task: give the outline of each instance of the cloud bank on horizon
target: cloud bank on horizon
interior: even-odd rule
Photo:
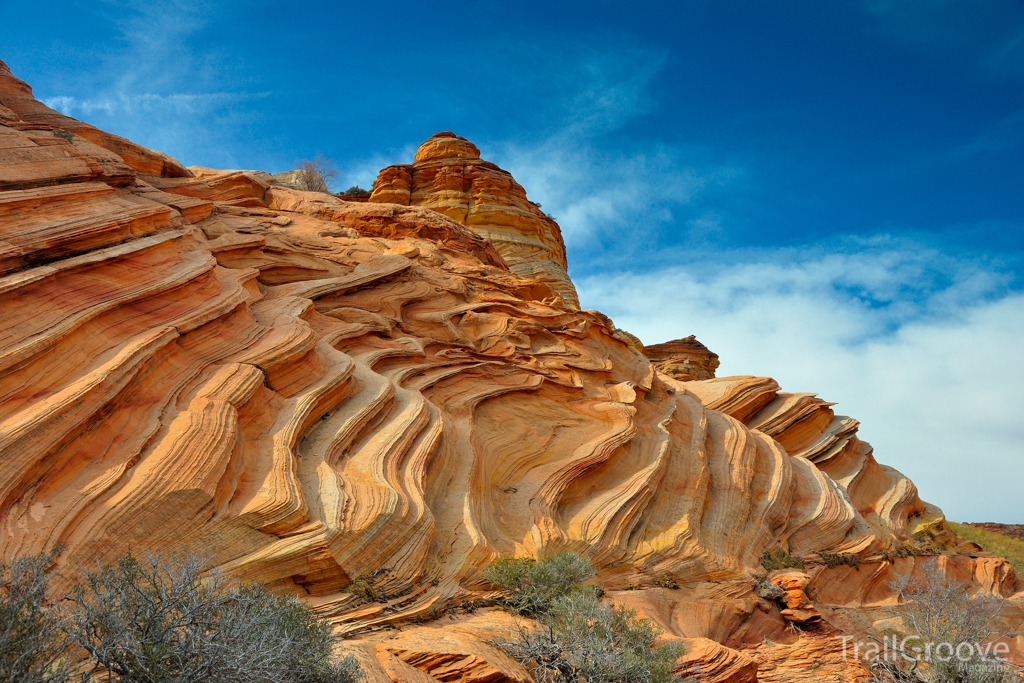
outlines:
[[[320,151],[334,158],[346,173],[342,183],[368,186],[381,166],[410,160],[416,145],[437,130],[451,129],[475,141],[485,157],[507,168],[562,226],[581,299],[649,343],[694,334],[722,357],[721,374],[771,374],[789,391],[815,391],[858,420],[881,461],[903,471],[954,520],[1024,522],[1017,491],[1024,480],[1024,292],[1021,263],[1024,238],[1024,8],[1012,1],[920,3],[915,0],[854,0],[826,5],[800,0],[769,9],[753,2],[697,2],[672,9],[653,3],[622,12],[611,2],[574,6],[525,5],[514,17],[496,3],[428,9],[410,2],[394,7],[385,36],[371,10],[315,3],[283,14],[268,3],[131,3],[109,0],[93,7],[67,3],[65,32],[42,20],[43,8],[17,7],[24,16],[0,28],[3,59],[53,107],[197,165],[281,170]],[[448,32],[450,16],[459,15],[463,38],[431,40]]]

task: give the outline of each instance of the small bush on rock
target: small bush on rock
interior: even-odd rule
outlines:
[[[218,575],[204,576],[201,562],[193,557],[181,562],[151,557],[141,560],[129,555],[114,565],[89,573],[72,597],[66,625],[71,638],[88,654],[93,666],[82,678],[99,674],[103,680],[143,683],[350,683],[359,679],[359,668],[353,658],[332,661],[333,637],[328,623],[295,598],[275,596],[259,585],[233,585]]]
[[[657,628],[648,621],[638,618],[633,610],[602,605],[593,591],[574,591],[553,601],[542,620],[542,626],[531,630],[521,625],[517,640],[498,642],[503,650],[524,665],[538,683],[666,683],[683,680],[672,673],[676,662],[684,652],[680,643],[669,643],[656,647]]]
[[[785,591],[781,588],[770,582],[765,577],[757,580],[755,587],[755,593],[763,599],[772,601],[777,600],[785,595]]]
[[[796,568],[801,569],[805,568],[805,563],[801,558],[791,555],[783,548],[780,547],[773,551],[764,551],[761,564],[764,569],[768,571],[772,571]]]
[[[45,569],[56,553],[44,553],[18,559],[9,564],[0,563],[0,683],[62,683],[69,679],[65,658],[68,647],[68,641],[61,627],[61,622],[55,611],[48,606],[46,599],[48,582]]]
[[[557,598],[581,591],[590,591],[594,588],[585,586],[581,583],[596,574],[589,559],[572,553],[561,553],[537,562],[530,559],[501,559],[485,571],[484,578],[502,589],[506,594],[505,605],[511,610],[521,615],[532,616],[546,613]]]
[[[679,584],[671,574],[666,574],[654,581],[654,584],[659,587],[670,589],[679,589]]]
[[[823,551],[817,553],[823,565],[829,568],[833,568],[839,566],[848,566],[856,568],[860,565],[860,557],[852,553],[834,553]]]
[[[368,574],[357,577],[349,587],[348,590],[365,603],[376,602],[386,603],[388,599],[386,592],[378,585],[381,580],[387,577],[391,569],[383,568]]]

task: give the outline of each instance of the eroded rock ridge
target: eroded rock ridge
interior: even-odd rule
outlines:
[[[227,574],[297,593],[331,618],[374,681],[527,681],[526,671],[487,643],[510,628],[511,617],[495,609],[470,610],[475,601],[493,596],[480,571],[499,556],[541,556],[567,549],[590,557],[611,600],[635,606],[688,647],[688,666],[699,664],[712,680],[796,680],[766,638],[814,660],[838,662],[826,633],[792,634],[782,611],[816,616],[885,599],[885,582],[898,571],[912,571],[921,557],[886,555],[905,543],[955,544],[939,509],[922,501],[910,480],[875,461],[871,447],[857,438],[858,423],[811,394],[783,392],[772,379],[714,376],[717,357],[693,339],[646,349],[597,312],[579,311],[557,225],[530,202],[511,176],[481,159],[473,144],[445,132],[425,142],[412,165],[384,168],[367,203],[282,187],[267,173],[192,168],[49,110],[0,62],[0,549],[5,559],[63,544],[56,572],[69,581],[78,569],[128,552],[200,550]],[[754,591],[766,550],[810,558],[823,551],[858,555],[859,568],[810,566],[807,574],[778,580],[789,595],[785,604],[763,599]],[[954,552],[941,558],[944,567],[983,590],[1013,594],[1017,579],[1003,559]],[[351,589],[355,580],[372,581],[379,602],[368,602]],[[835,671],[853,681],[856,671],[835,663]]]

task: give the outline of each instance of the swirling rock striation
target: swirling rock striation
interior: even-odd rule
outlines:
[[[854,420],[834,415],[829,404],[809,394],[785,394],[770,378],[734,377],[681,382],[657,370],[634,339],[597,312],[577,311],[557,226],[527,204],[521,186],[476,156],[469,142],[441,133],[422,147],[413,166],[384,169],[368,204],[282,187],[265,173],[188,168],[133,144],[123,156],[104,134],[55,136],[26,87],[1,67],[0,77],[0,365],[0,551],[5,559],[64,544],[56,569],[59,581],[74,580],[78,567],[133,551],[202,551],[225,573],[301,595],[335,623],[376,681],[526,680],[526,673],[487,643],[514,626],[501,611],[458,611],[491,593],[480,572],[499,556],[541,556],[567,549],[590,557],[609,596],[659,622],[668,638],[692,639],[689,665],[702,662],[715,680],[751,680],[754,659],[734,651],[786,633],[781,611],[752,592],[764,551],[778,549],[809,558],[822,551],[854,553],[868,560],[916,538],[951,540],[940,510],[921,501],[911,481],[875,461]],[[963,557],[957,569],[988,589],[1011,593],[1016,580],[1005,561]],[[855,583],[843,593],[816,568],[806,591],[827,585],[828,601],[860,605],[879,584]],[[351,587],[358,578],[381,598],[367,603]],[[458,628],[438,627],[445,614]]]

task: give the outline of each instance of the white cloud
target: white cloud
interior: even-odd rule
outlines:
[[[902,470],[917,483],[924,498],[941,506],[952,519],[1020,522],[1019,484],[1024,478],[1024,356],[1018,350],[1024,337],[1024,296],[1008,289],[1009,275],[987,265],[909,241],[887,237],[834,239],[827,244],[758,251],[727,251],[729,216],[707,208],[704,193],[746,182],[744,167],[702,162],[691,150],[653,143],[608,151],[603,137],[641,115],[652,106],[644,90],[659,61],[654,54],[643,78],[628,79],[620,69],[591,69],[589,79],[568,100],[581,108],[558,129],[533,144],[503,144],[483,152],[509,170],[562,226],[583,306],[607,312],[619,326],[652,343],[694,334],[722,357],[721,374],[770,375],[790,391],[814,391],[862,422],[861,435],[874,445],[879,460]],[[659,251],[659,232],[681,231],[667,242],[681,246]],[[619,264],[622,270],[609,272],[608,263]]]
[[[610,230],[620,231],[622,225],[632,225],[653,233],[655,226],[673,222],[678,208],[688,205],[695,195],[711,184],[727,182],[738,173],[732,169],[700,169],[687,164],[678,150],[662,145],[656,145],[630,152],[601,150],[589,137],[564,133],[555,135],[532,147],[509,145],[498,151],[497,158],[528,191],[531,198],[541,203],[544,209],[556,217],[570,247],[587,247],[607,236]]]
[[[872,243],[847,243],[832,251],[820,248],[755,254],[708,254],[710,261],[648,272],[623,272],[585,278],[577,282],[583,305],[605,311],[621,327],[652,343],[694,334],[722,357],[719,374],[773,375],[787,391],[816,391],[825,399],[838,402],[836,411],[862,420],[861,436],[874,445],[878,459],[901,470],[914,480],[924,498],[940,505],[953,520],[1021,522],[1020,484],[1024,479],[1024,360],[1020,350],[1024,332],[1024,295],[1003,290],[1003,274],[920,245],[879,240]]]
[[[133,116],[140,113],[156,111],[178,115],[203,113],[211,109],[244,101],[268,97],[271,92],[248,93],[214,92],[215,93],[173,93],[169,94],[147,93],[119,93],[99,98],[78,99],[72,96],[57,96],[45,99],[45,104],[69,116],[84,115],[88,116],[98,113],[102,113],[108,116]]]

